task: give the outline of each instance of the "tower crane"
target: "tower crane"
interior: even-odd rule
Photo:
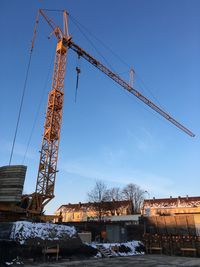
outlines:
[[[123,88],[132,94],[181,130],[193,138],[194,134],[188,129],[160,108],[134,88],[133,89],[132,84],[125,81],[117,74],[113,72],[75,43],[73,41],[68,31],[68,14],[66,10],[63,11],[63,30],[58,27],[51,18],[47,16],[44,9],[40,9],[39,13],[46,21],[52,30],[52,34],[57,38],[56,52],[54,64],[54,69],[52,81],[52,88],[48,95],[48,100],[46,112],[46,117],[44,125],[44,131],[40,156],[36,187],[35,192],[31,195],[29,195],[29,203],[26,209],[27,212],[33,214],[41,214],[45,206],[54,196],[54,190],[57,171],[57,165],[61,126],[64,97],[64,81],[66,69],[67,55],[68,49],[70,49],[77,53],[79,57],[83,58],[113,80]]]

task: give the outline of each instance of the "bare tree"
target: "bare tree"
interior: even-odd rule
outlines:
[[[108,189],[106,193],[107,195],[107,199],[108,197],[109,201],[118,201],[122,200],[122,193],[120,188],[118,187],[115,187]]]
[[[140,209],[144,199],[145,190],[144,192],[138,185],[131,183],[125,186],[122,190],[118,187],[114,187],[109,189],[108,190],[106,184],[102,181],[101,180],[97,180],[93,189],[87,193],[89,202],[92,202],[93,207],[100,221],[102,218],[102,216],[107,214],[108,210],[112,213],[114,209],[116,202],[114,201],[127,200],[131,201],[132,205],[131,209],[132,209],[131,213],[136,213],[140,212]],[[113,202],[111,206],[109,202]]]
[[[102,181],[101,180],[97,180],[95,183],[95,185],[93,189],[87,193],[89,201],[94,202],[98,202],[107,201],[108,199],[107,188],[106,184]]]
[[[129,184],[123,188],[122,193],[123,198],[127,200],[131,200],[133,204],[133,213],[137,213],[140,212],[140,209],[144,199],[145,190],[144,192],[138,185],[131,183]]]
[[[102,218],[102,216],[104,212],[104,207],[103,202],[108,201],[109,201],[108,195],[107,192],[107,187],[103,181],[99,180],[97,180],[93,189],[87,193],[89,201],[94,203],[94,209],[95,209],[100,221]]]

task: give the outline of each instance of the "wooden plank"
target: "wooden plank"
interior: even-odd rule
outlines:
[[[164,217],[166,228],[166,232],[171,235],[176,235],[177,231],[176,223],[175,218],[175,216],[166,216]]]
[[[182,216],[182,215],[180,216],[176,216],[177,226],[177,234],[180,235],[189,235],[187,224],[186,216]]]
[[[161,234],[166,234],[166,229],[165,220],[165,216],[159,216],[161,217],[157,217],[157,222],[158,232]]]
[[[194,215],[187,215],[186,217],[188,229],[189,235],[195,236],[196,235],[196,231],[194,219]]]

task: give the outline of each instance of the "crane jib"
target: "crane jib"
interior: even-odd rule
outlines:
[[[77,54],[85,59],[112,79],[120,85],[125,89],[134,95],[147,105],[173,124],[180,129],[190,136],[193,137],[196,135],[193,133],[188,129],[177,121],[167,113],[160,108],[156,105],[150,100],[148,99],[135,89],[132,87],[118,75],[113,72],[110,70],[105,66],[94,58],[80,47],[77,45],[70,39],[68,46],[70,48],[77,53]]]

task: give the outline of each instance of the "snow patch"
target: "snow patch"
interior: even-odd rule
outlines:
[[[76,231],[74,227],[70,227],[65,225],[58,225],[50,223],[35,223],[24,221],[18,221],[14,223],[13,224],[13,225],[10,236],[11,239],[16,241],[20,243],[20,244],[24,244],[25,243],[27,239],[31,239],[38,238],[44,240],[57,240],[65,236],[72,237],[76,235]]]
[[[144,248],[143,244],[139,241],[129,241],[131,242],[119,243],[100,243],[102,244],[93,243],[89,244],[94,248],[98,249],[98,245],[102,246],[109,251],[112,256],[126,256],[143,255],[144,253]],[[97,257],[100,255],[96,256]]]

